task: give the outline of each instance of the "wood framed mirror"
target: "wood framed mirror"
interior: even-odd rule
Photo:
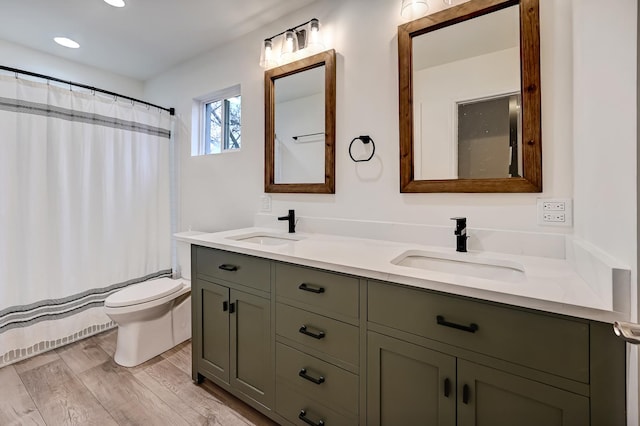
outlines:
[[[398,26],[400,165],[400,191],[404,193],[427,192],[465,192],[469,193],[510,192],[542,192],[541,111],[539,33],[539,0],[471,0],[461,4]]]
[[[335,50],[329,50],[294,62],[265,71],[265,193],[335,193],[335,110],[336,88]]]

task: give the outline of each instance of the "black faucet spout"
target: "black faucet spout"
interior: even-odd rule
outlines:
[[[466,230],[466,217],[455,217],[450,219],[456,221],[456,227],[454,231],[454,235],[456,236],[456,252],[467,252],[467,238],[468,238]]]
[[[288,211],[288,215],[284,216],[278,217],[278,220],[283,220],[281,221],[287,220],[288,222],[288,232],[291,233],[295,233],[296,220],[295,217],[295,211],[292,209]]]

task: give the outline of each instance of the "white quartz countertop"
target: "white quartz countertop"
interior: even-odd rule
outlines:
[[[173,235],[178,240],[193,244],[307,266],[415,287],[577,317],[606,322],[628,319],[628,314],[613,311],[612,297],[603,297],[584,281],[567,260],[491,252],[470,251],[466,253],[457,253],[452,249],[442,247],[390,241],[310,233],[286,234],[270,228],[245,228],[229,231],[210,233],[183,232]],[[445,256],[461,257],[472,262],[487,260],[520,265],[524,271],[524,278],[516,282],[479,278],[454,272],[448,273],[397,265],[391,262],[409,250],[425,251]],[[232,239],[240,236],[265,235],[293,236],[299,240],[276,245],[266,245]]]

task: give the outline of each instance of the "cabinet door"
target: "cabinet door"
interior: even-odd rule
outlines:
[[[206,281],[197,280],[197,286],[199,293],[196,319],[200,322],[202,331],[198,359],[200,370],[207,375],[212,375],[229,384],[229,311],[229,288]]]
[[[368,332],[367,425],[386,425],[390,426],[419,424],[439,426],[455,425],[456,417],[456,379],[456,361],[455,357],[372,332]]]
[[[458,364],[458,425],[463,426],[573,426],[589,425],[589,401],[587,397],[579,395],[514,375],[459,359]]]
[[[231,324],[231,362],[232,386],[238,389],[248,396],[268,407],[273,407],[274,382],[275,376],[272,355],[270,317],[270,300],[235,290],[231,290],[231,298],[233,305],[230,316]]]

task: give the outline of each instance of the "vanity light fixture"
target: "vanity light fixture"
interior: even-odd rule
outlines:
[[[54,37],[54,41],[60,45],[69,48],[76,49],[80,47],[79,43],[66,37]]]
[[[267,69],[290,62],[295,59],[307,54],[314,54],[325,49],[320,37],[320,27],[318,19],[314,18],[306,22],[265,39],[263,45],[260,66]]]
[[[111,5],[111,6],[120,8],[125,6],[125,4],[124,0],[104,0],[107,4]]]
[[[423,16],[428,12],[429,6],[427,0],[403,0],[401,8],[401,16],[406,19],[413,20]]]

